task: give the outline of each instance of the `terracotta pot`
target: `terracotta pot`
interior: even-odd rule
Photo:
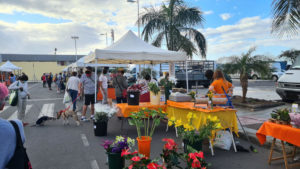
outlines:
[[[138,153],[141,154],[145,155],[146,157],[150,158],[151,144],[152,138],[148,136],[141,136],[141,140],[138,136],[137,138],[138,146]]]

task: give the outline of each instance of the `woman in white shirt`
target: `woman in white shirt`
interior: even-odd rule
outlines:
[[[107,69],[103,69],[102,73],[99,78],[99,84],[101,92],[103,97],[102,104],[107,104],[108,102],[107,97],[108,99],[107,87],[108,89],[108,80],[106,76],[107,72]]]
[[[18,90],[18,102],[17,107],[18,105],[18,111],[17,118],[22,121],[24,126],[28,124],[29,123],[24,122],[25,114],[27,103],[27,96],[29,99],[28,85],[26,79],[27,81],[27,77],[24,75],[23,75],[18,79],[20,80],[16,81],[9,86],[9,89],[12,90]]]
[[[73,105],[73,111],[76,111],[76,102],[75,98],[76,99],[79,94],[80,96],[79,90],[80,92],[79,88],[80,80],[77,76],[77,72],[72,72],[72,75],[68,80],[66,87],[67,90],[70,95],[71,99],[72,97],[72,102],[74,102]]]

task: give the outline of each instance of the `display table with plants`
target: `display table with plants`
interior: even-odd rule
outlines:
[[[131,112],[136,112],[141,110],[142,108],[146,108],[152,110],[157,110],[161,109],[161,110],[165,111],[166,107],[165,103],[163,102],[162,102],[158,105],[152,105],[151,103],[147,102],[143,102],[138,105],[134,106],[133,105],[129,105],[126,103],[124,103],[116,104],[116,108],[117,106],[119,110],[118,117],[123,117],[127,118],[133,113]]]
[[[267,121],[263,123],[263,124],[257,132],[256,135],[261,145],[263,145],[266,141],[266,137],[269,136],[273,137],[272,146],[271,144],[269,159],[267,164],[271,164],[272,161],[277,160],[283,160],[285,164],[285,168],[288,169],[286,168],[296,167],[296,166],[300,167],[300,163],[288,164],[287,159],[291,157],[293,158],[295,156],[296,146],[300,148],[300,129],[292,127],[291,125],[287,125],[279,124]],[[282,157],[273,158],[273,152],[275,145],[276,140],[280,140],[281,144],[282,152]],[[287,142],[294,145],[294,151],[289,156],[286,152],[285,146],[285,142]]]
[[[165,118],[166,115],[164,111],[160,110],[152,110],[144,108],[143,109],[137,112],[132,112],[132,115],[130,115],[129,124],[136,127],[137,131],[138,152],[144,155],[149,158],[150,157],[151,145],[152,137],[154,133],[156,127],[160,125],[161,120]]]
[[[127,151],[131,149],[135,144],[135,140],[128,137],[118,136],[117,135],[114,141],[109,140],[105,140],[103,144],[102,145],[105,150],[108,157],[108,161],[109,169],[120,169],[124,168],[125,164],[125,160],[122,156],[122,151],[127,150]]]
[[[95,104],[95,113],[94,128],[94,132],[95,136],[107,136],[107,127],[109,119],[117,112],[117,108],[113,106],[114,107],[107,106],[109,105]]]

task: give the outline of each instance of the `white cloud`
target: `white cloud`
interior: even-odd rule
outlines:
[[[207,40],[208,45],[208,58],[210,59],[214,58],[215,59],[224,56],[234,55],[238,55],[243,52],[247,51],[250,47],[254,46],[258,46],[258,53],[261,48],[269,49],[273,47],[284,48],[291,48],[300,49],[299,45],[300,43],[300,36],[288,40],[286,39],[280,39],[270,34],[272,20],[268,18],[264,19],[257,17],[250,17],[248,18],[244,18],[235,24],[231,25],[226,25],[215,28],[208,28],[200,31],[204,34]],[[267,51],[274,54],[272,50]],[[278,53],[275,54],[278,55]]]
[[[228,13],[224,13],[219,15],[223,20],[227,20],[231,18],[232,16],[232,15]]]
[[[204,11],[204,15],[209,15],[215,13],[211,10],[207,11]]]

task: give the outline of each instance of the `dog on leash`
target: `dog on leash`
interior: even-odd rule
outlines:
[[[78,127],[80,124],[80,122],[77,115],[75,111],[71,110],[67,110],[63,111],[65,110],[59,110],[61,111],[57,112],[57,119],[60,119],[61,116],[63,120],[63,124],[66,125],[70,124],[69,123],[68,117],[69,119],[69,117],[73,117],[73,118],[75,121]]]

